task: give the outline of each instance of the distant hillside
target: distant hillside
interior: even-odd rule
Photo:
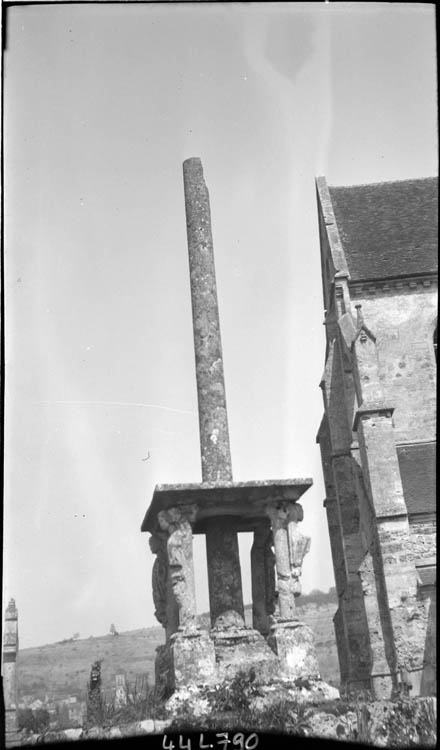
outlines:
[[[151,628],[123,632],[116,636],[110,635],[81,639],[20,650],[18,660],[19,684],[19,699],[28,694],[43,699],[46,694],[59,698],[75,695],[79,698],[85,698],[92,662],[102,658],[101,672],[103,691],[111,691],[114,687],[116,674],[125,672],[129,682],[134,683],[137,675],[147,675],[150,684],[154,684],[154,663],[156,647],[164,642],[164,630],[159,626]]]
[[[164,630],[160,626],[124,632],[116,636],[110,635],[74,640],[21,650],[18,659],[19,685],[19,698],[26,696],[43,699],[48,695],[57,699],[74,695],[85,699],[91,664],[96,660],[102,659],[101,669],[103,690],[110,695],[114,687],[116,674],[125,672],[129,683],[134,684],[137,676],[147,675],[150,685],[154,684],[154,663],[156,647],[164,642]],[[319,663],[323,678],[338,684],[339,680],[338,663],[332,619],[337,607],[335,590],[331,589],[327,594],[316,590],[297,599],[299,617],[314,630]],[[250,604],[245,609],[247,625],[251,624],[252,615]],[[199,617],[202,623],[207,623],[209,618],[206,614]]]

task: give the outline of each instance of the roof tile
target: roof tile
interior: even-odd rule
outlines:
[[[438,225],[438,178],[429,178],[346,187],[329,187],[336,221],[352,280],[365,280],[437,272]]]

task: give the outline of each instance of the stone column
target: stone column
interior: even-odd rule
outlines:
[[[197,626],[192,541],[192,526],[196,516],[197,506],[192,504],[174,507],[159,512],[158,517],[160,528],[168,533],[167,549],[168,563],[173,594],[177,603],[179,627],[169,638],[169,671],[166,683],[169,691],[193,684],[205,684],[215,681],[216,670],[214,644],[208,635]],[[165,659],[162,653],[161,659]]]
[[[232,481],[232,474],[223,369],[222,350],[216,284],[209,195],[204,179],[202,164],[199,158],[190,158],[184,162],[183,169],[191,291],[198,400],[202,469],[203,481]]]
[[[191,293],[198,404],[202,474],[202,482],[232,481],[232,474],[225,392],[222,351],[215,271],[209,195],[200,158],[190,158],[184,162],[183,169]],[[211,619],[212,625],[224,611],[232,610],[244,617],[241,574],[237,533],[230,523],[220,523],[214,519],[208,521],[205,527]]]
[[[177,631],[179,624],[179,615],[178,606],[172,588],[172,582],[168,564],[167,547],[167,535],[164,531],[151,535],[149,542],[151,551],[157,556],[153,566],[152,575],[152,581],[153,599],[155,606],[155,617],[165,629],[167,641],[173,633]]]
[[[186,506],[174,507],[159,512],[158,516],[159,526],[169,535],[166,543],[169,569],[172,588],[178,609],[179,630],[195,629],[196,622],[195,586],[194,577],[192,539],[192,525],[196,515],[196,505],[187,505]]]
[[[16,663],[18,648],[18,612],[15,604],[15,600],[11,598],[5,613],[5,626],[3,644],[3,687],[5,711],[5,723],[6,737],[13,735],[17,730],[17,684]]]
[[[275,578],[274,561],[274,556],[271,549],[272,537],[269,524],[264,524],[257,527],[254,532],[254,540],[251,551],[252,602],[253,606],[253,627],[265,636],[269,631],[269,617],[274,611]]]
[[[241,617],[244,624],[244,608],[239,554],[238,537],[234,527],[234,519],[216,518],[208,521],[205,528],[207,557],[208,578],[210,609],[211,623],[214,627],[220,616],[229,611],[234,611]]]
[[[310,547],[310,539],[301,534],[298,528],[298,524],[303,518],[303,509],[298,503],[284,502],[267,508],[267,512],[271,520],[275,552],[277,585],[278,591],[279,621],[297,620],[295,597],[299,595],[301,590],[299,581],[303,559]]]
[[[310,547],[310,538],[306,537],[299,531],[298,524],[303,518],[303,509],[298,503],[285,502],[267,506],[267,513],[271,519],[274,542],[278,591],[279,613],[273,619],[267,643],[278,656],[280,664],[280,676],[287,679],[294,680],[300,677],[315,677],[320,674],[314,645],[314,638],[311,629],[299,621],[294,598],[300,594],[300,578],[303,559]]]

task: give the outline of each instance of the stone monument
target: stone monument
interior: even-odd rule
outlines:
[[[5,722],[6,744],[15,736],[18,730],[17,717],[17,678],[16,667],[18,648],[18,611],[16,607],[15,600],[11,598],[5,613],[5,625],[3,641],[3,689],[5,713]]]
[[[116,674],[115,679],[115,695],[114,706],[116,710],[120,709],[127,705],[127,687],[126,676],[123,672],[122,674]]]
[[[301,593],[300,580],[302,562],[311,541],[300,532],[299,525],[303,518],[303,510],[297,501],[312,484],[312,479],[299,479],[234,482],[232,475],[209,200],[200,158],[189,158],[183,165],[198,403],[202,475],[202,483],[157,486],[140,530],[151,532],[150,547],[156,558],[153,569],[153,595],[157,618],[164,628],[166,643],[158,649],[156,663],[156,683],[166,695],[189,685],[204,685],[230,679],[241,670],[252,670],[260,684],[283,680],[292,683],[299,677],[316,677],[319,671],[310,629],[299,621],[294,599]],[[205,534],[206,542],[211,628],[209,632],[198,626],[196,618],[192,540],[194,534]],[[252,532],[254,536],[251,557],[253,627],[245,627],[238,532]]]

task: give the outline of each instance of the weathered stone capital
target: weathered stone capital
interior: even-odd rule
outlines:
[[[160,527],[169,534],[171,534],[176,530],[187,524],[192,525],[195,521],[197,510],[197,506],[194,504],[188,504],[186,505],[177,506],[158,512],[158,519]]]
[[[289,523],[293,522],[297,523],[303,520],[303,508],[299,503],[286,501],[288,502],[281,502],[274,505],[271,504],[266,507],[266,512],[269,517],[274,528],[287,528]]]

